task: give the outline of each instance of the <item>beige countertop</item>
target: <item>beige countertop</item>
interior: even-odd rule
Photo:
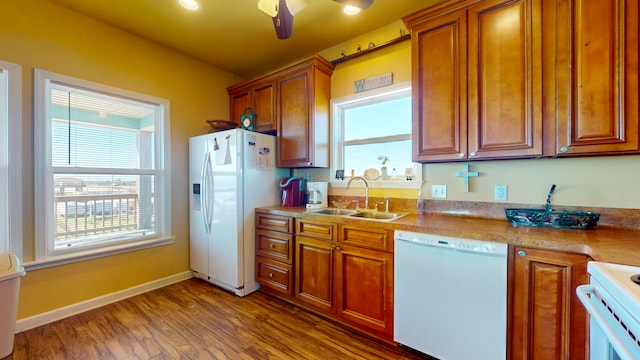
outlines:
[[[413,213],[392,221],[377,221],[328,215],[307,214],[304,207],[291,207],[273,206],[255,209],[259,212],[348,224],[366,224],[373,227],[420,232],[446,236],[499,242],[523,246],[585,254],[598,261],[640,266],[640,231],[600,226],[593,230],[581,230],[518,226],[513,226],[505,219],[494,219],[457,215],[435,214],[427,214],[419,215]]]

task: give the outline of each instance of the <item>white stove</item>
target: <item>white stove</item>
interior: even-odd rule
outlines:
[[[582,285],[577,288],[577,294],[590,315],[590,360],[596,360],[607,359],[636,360],[640,359],[640,285],[633,281],[639,281],[640,267],[598,262],[591,262],[587,265],[590,276],[590,285]]]

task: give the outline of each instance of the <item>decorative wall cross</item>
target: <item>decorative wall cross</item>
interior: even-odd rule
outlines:
[[[456,174],[457,177],[462,177],[465,188],[465,192],[469,192],[469,178],[471,177],[475,177],[479,176],[479,173],[475,171],[471,172],[469,170],[469,164],[464,164],[463,167],[463,171]]]

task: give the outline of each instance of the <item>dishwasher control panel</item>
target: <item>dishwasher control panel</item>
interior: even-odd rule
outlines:
[[[394,234],[395,241],[406,241],[422,245],[447,248],[454,250],[500,255],[507,255],[508,251],[508,245],[503,243],[498,243],[462,238],[458,238],[438,235],[414,232],[408,231],[396,230]]]

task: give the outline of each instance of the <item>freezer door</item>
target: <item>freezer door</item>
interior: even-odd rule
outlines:
[[[208,236],[206,228],[205,214],[203,210],[205,189],[204,188],[204,176],[206,160],[208,152],[207,147],[208,136],[201,136],[190,138],[189,143],[189,198],[190,220],[190,268],[194,271],[196,276],[207,279],[209,274],[208,261]]]

